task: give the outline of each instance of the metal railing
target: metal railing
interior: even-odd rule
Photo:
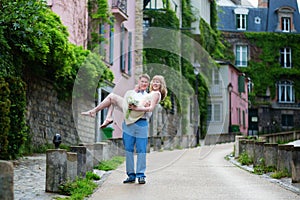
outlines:
[[[127,14],[127,0],[113,0],[112,3],[112,8],[115,8],[116,7],[120,9],[120,10],[126,14]]]

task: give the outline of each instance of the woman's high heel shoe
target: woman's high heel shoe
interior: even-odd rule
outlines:
[[[104,122],[100,127],[101,129],[105,128],[109,125],[113,123],[113,120],[105,120]]]

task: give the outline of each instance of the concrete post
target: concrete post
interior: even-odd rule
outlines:
[[[287,171],[290,175],[291,171],[291,166],[290,162],[292,158],[292,149],[295,147],[292,145],[278,145],[278,156],[277,169],[278,171],[282,171],[287,170]]]
[[[254,150],[253,165],[255,166],[264,165],[264,162],[261,160],[265,157],[263,157],[264,153],[263,155],[264,151],[264,143],[266,142],[254,142]]]
[[[247,151],[247,147],[246,149],[247,144],[247,140],[245,139],[240,139],[239,142],[238,153],[238,157],[244,152],[246,152],[248,155]]]
[[[77,157],[77,153],[67,152],[67,179],[71,181],[75,181],[77,176],[77,164],[78,166]]]
[[[93,160],[94,166],[98,165],[99,163],[100,162],[104,160],[103,153],[103,149],[105,144],[106,145],[108,144],[104,142],[98,142],[94,144],[94,158]]]
[[[86,164],[87,162],[87,151],[86,147],[82,146],[71,146],[71,152],[73,152],[77,153],[77,162],[78,160],[77,167],[77,176],[80,177],[84,177],[86,176],[87,168]]]
[[[93,159],[94,157],[94,144],[89,144],[85,143],[83,144],[79,144],[79,146],[83,146],[86,147],[86,170],[89,171],[93,171],[94,165]]]
[[[246,147],[246,151],[250,158],[253,159],[254,159],[254,141],[252,140],[247,140]]]
[[[65,182],[67,178],[67,154],[66,150],[58,149],[51,149],[46,151],[46,192],[58,192],[59,190],[59,185]]]
[[[278,144],[274,143],[267,143],[265,144],[264,145],[264,156],[265,164],[267,167],[270,166],[276,167],[277,166],[278,154]]]
[[[13,178],[14,180],[14,174],[13,165],[11,162],[5,161],[0,160],[0,199],[3,200],[13,200],[14,198],[14,189],[13,184],[14,186]]]
[[[241,145],[240,141],[243,139],[247,139],[246,138],[245,136],[235,136],[235,153],[234,151],[235,158],[238,158],[240,154],[241,153],[243,153],[240,151]]]
[[[291,167],[292,179],[292,183],[300,183],[300,147],[298,146],[296,147],[294,147],[292,151],[292,156]]]

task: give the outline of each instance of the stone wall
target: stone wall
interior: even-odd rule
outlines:
[[[31,143],[36,146],[44,145],[44,144],[48,143],[52,144],[53,137],[57,133],[62,136],[62,143],[67,144],[76,144],[80,141],[76,130],[75,125],[73,118],[71,101],[60,101],[57,97],[57,93],[54,88],[52,83],[46,80],[39,79],[35,78],[31,78],[26,80],[27,86],[27,113],[26,117],[30,130]]]

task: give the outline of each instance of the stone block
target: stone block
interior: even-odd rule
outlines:
[[[71,181],[75,181],[77,176],[77,164],[78,166],[77,157],[77,153],[67,152],[67,179]]]
[[[292,151],[294,147],[293,145],[278,145],[278,153],[277,170],[279,171],[283,171],[287,170],[288,173],[291,173],[291,165],[292,155]]]
[[[84,177],[86,176],[87,168],[87,148],[83,146],[70,146],[71,152],[73,152],[77,153],[77,176],[80,177]]]
[[[278,153],[278,144],[274,143],[265,143],[264,146],[264,154],[265,166],[270,166],[277,167]]]
[[[58,149],[51,149],[46,151],[46,192],[58,192],[59,190],[59,186],[67,180],[67,154],[66,150]]]
[[[235,136],[235,153],[234,151],[235,158],[238,158],[240,154],[241,153],[243,153],[239,150],[241,149],[241,145],[240,141],[243,139],[247,139],[246,138],[245,136]]]
[[[266,142],[257,142],[259,141],[255,142],[254,143],[253,165],[256,166],[263,165],[265,164],[263,158],[264,160],[264,143]]]
[[[88,143],[82,143],[84,144],[79,144],[79,146],[83,146],[86,147],[86,170],[89,171],[93,171],[94,165],[93,161],[94,155],[94,144]]]
[[[5,161],[0,160],[0,199],[3,200],[13,200],[14,198],[14,186],[14,172],[13,165],[11,162]]]
[[[246,144],[246,151],[249,157],[252,159],[254,158],[254,141],[252,140],[245,140],[247,141]]]
[[[99,163],[100,162],[104,160],[103,151],[105,145],[107,145],[107,143],[103,142],[98,142],[94,144],[94,158],[93,160],[94,166],[98,165]]]
[[[300,147],[298,146],[296,147],[294,147],[292,151],[291,169],[292,177],[292,183],[300,183]]]

